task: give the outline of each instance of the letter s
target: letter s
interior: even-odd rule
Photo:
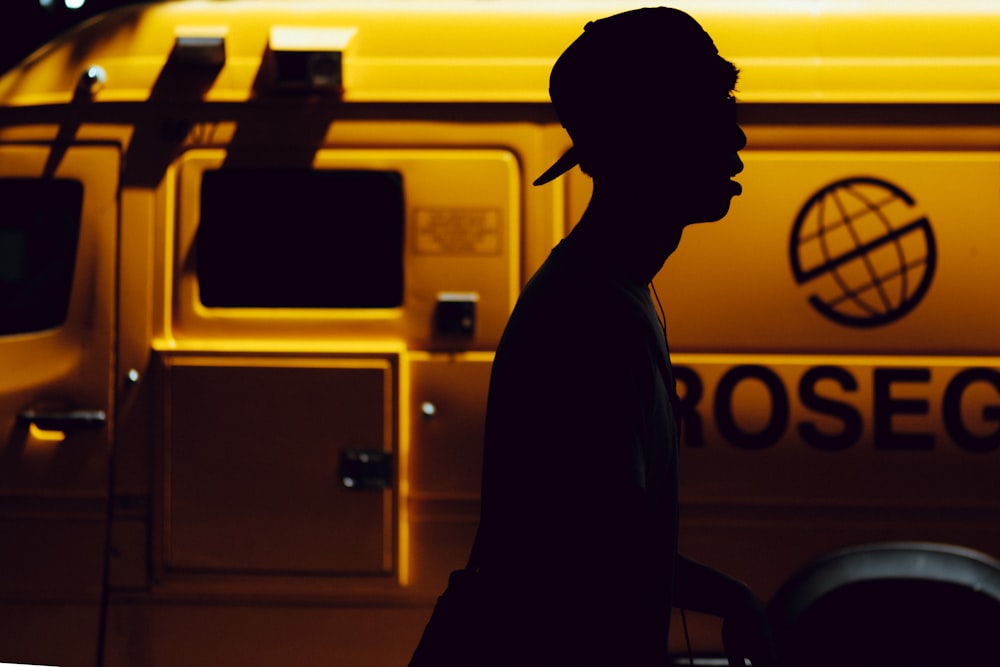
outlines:
[[[816,386],[821,380],[828,379],[837,382],[843,390],[853,392],[857,390],[857,381],[850,372],[838,366],[817,366],[809,369],[803,376],[799,384],[799,396],[802,404],[813,411],[839,419],[844,424],[839,433],[827,434],[821,431],[811,422],[799,422],[798,431],[803,440],[810,446],[823,451],[840,451],[848,448],[856,443],[861,435],[863,423],[860,412],[849,404],[823,397],[816,393]]]

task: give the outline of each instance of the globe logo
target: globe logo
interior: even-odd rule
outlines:
[[[936,259],[935,241],[928,219],[917,211],[912,197],[896,185],[871,177],[854,177],[832,183],[814,194],[800,210],[791,233],[790,246],[791,265],[796,282],[811,288],[809,303],[820,313],[838,324],[854,327],[876,327],[898,320],[915,308],[928,291],[934,274]]]

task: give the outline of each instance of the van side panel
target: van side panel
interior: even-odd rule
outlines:
[[[0,570],[10,575],[0,578],[0,621],[5,629],[0,645],[2,659],[46,660],[58,665],[91,661],[96,653],[104,568],[108,458],[113,436],[114,407],[111,384],[114,345],[114,302],[119,150],[110,145],[72,145],[53,148],[44,145],[0,143],[0,180],[6,207],[0,222],[0,292],[3,298],[0,345],[0,521],[4,546],[0,551]],[[52,627],[66,627],[66,641],[48,642]]]
[[[64,34],[0,79],[0,535],[16,546],[0,550],[0,661],[61,665],[303,664],[404,665],[450,572],[464,563],[478,523],[482,430],[493,353],[520,289],[587,207],[592,183],[579,169],[540,189],[530,182],[571,145],[547,100],[550,65],[588,20],[641,2],[399,2],[388,0],[183,1],[121,8]],[[832,561],[850,594],[870,595],[862,574],[872,552],[888,570],[940,553],[1000,574],[1000,496],[995,492],[1000,444],[1000,329],[991,304],[1000,287],[1000,67],[997,8],[975,0],[940,3],[682,1],[742,71],[737,93],[746,134],[744,190],[724,222],[694,226],[654,283],[664,306],[682,403],[682,543],[686,553],[736,574],[763,596],[799,603]],[[694,653],[714,656],[722,649],[718,620],[688,615]],[[934,571],[950,587],[961,573],[944,565]],[[674,632],[671,650],[685,652],[683,633]]]

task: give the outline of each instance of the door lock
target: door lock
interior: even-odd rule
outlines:
[[[345,449],[340,452],[340,478],[342,486],[354,490],[384,490],[392,487],[392,476],[391,453],[382,450],[372,449]]]

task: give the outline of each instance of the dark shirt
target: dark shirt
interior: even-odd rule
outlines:
[[[487,411],[483,479],[480,565],[493,586],[491,595],[497,633],[496,664],[597,665],[666,665],[677,526],[677,441],[666,384],[672,382],[666,346],[647,286],[602,262],[600,249],[572,234],[557,247],[523,291],[499,345],[493,367]]]

